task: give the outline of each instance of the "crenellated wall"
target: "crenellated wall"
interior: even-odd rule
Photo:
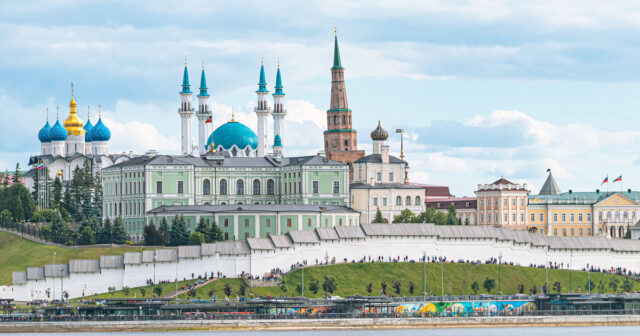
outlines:
[[[640,241],[608,239],[599,237],[549,237],[544,235],[498,228],[471,226],[435,226],[431,224],[367,224],[357,227],[319,228],[313,231],[292,231],[284,235],[261,238],[251,238],[245,241],[227,241],[199,246],[182,246],[175,250],[152,250],[136,253],[128,253],[124,256],[101,256],[99,266],[96,262],[71,260],[69,265],[47,265],[43,267],[31,267],[26,271],[14,272],[14,284],[10,286],[0,286],[0,298],[11,298],[21,301],[36,299],[48,299],[45,291],[49,290],[51,297],[60,298],[63,288],[71,298],[106,292],[112,286],[119,290],[126,286],[131,287],[146,286],[147,280],[168,281],[187,279],[195,276],[220,272],[225,277],[238,277],[242,272],[262,276],[274,268],[289,270],[292,264],[306,260],[309,266],[324,262],[326,256],[339,262],[357,260],[364,257],[405,258],[419,260],[423,255],[434,256],[444,255],[450,260],[485,260],[502,254],[504,262],[511,262],[524,266],[532,264],[541,265],[547,261],[567,265],[572,261],[571,269],[582,269],[589,265],[602,268],[621,267],[640,273]]]

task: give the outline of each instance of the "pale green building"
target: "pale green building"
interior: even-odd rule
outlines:
[[[287,157],[272,156],[258,157],[232,157],[226,155],[211,153],[201,157],[186,155],[147,155],[133,158],[128,161],[113,165],[102,170],[104,196],[103,209],[104,219],[122,217],[126,230],[134,241],[142,237],[145,224],[150,222],[149,210],[164,206],[223,205],[284,205],[349,206],[349,169],[347,165],[319,156]],[[192,221],[189,227],[194,229],[196,223]],[[233,238],[239,237],[234,233]]]

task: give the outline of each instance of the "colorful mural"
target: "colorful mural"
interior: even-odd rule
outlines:
[[[458,302],[417,302],[400,304],[394,307],[373,307],[370,309],[365,309],[363,313],[391,313],[411,315],[441,315],[454,316],[480,314],[497,314],[507,312],[532,311],[536,310],[536,304],[532,301],[460,301]]]

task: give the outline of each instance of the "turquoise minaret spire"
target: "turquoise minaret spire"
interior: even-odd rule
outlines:
[[[282,80],[281,76],[280,67],[278,66],[277,72],[275,89],[276,89],[273,95],[276,96],[276,95],[280,95],[284,96],[285,94],[282,89],[283,89]]]
[[[204,66],[203,64],[201,75],[200,86],[199,90],[200,90],[198,97],[203,96],[209,96],[208,91],[207,93],[208,90],[206,82],[206,78]],[[188,83],[188,76],[185,68],[185,74],[187,81],[187,85]]]
[[[211,132],[207,130],[207,121],[211,122],[212,113],[209,106],[209,101],[210,95],[208,94],[208,90],[206,82],[206,78],[204,64],[204,60],[202,60],[202,68],[199,92],[197,96],[198,100],[198,109],[196,113],[196,116],[198,120],[198,150],[200,155],[202,156],[206,155],[207,151],[207,144],[205,143],[207,134]]]
[[[266,78],[264,68],[263,61],[261,61],[261,65],[259,83],[258,82],[259,89],[255,92],[258,93],[268,93]]]
[[[284,98],[285,94],[283,91],[282,78],[280,70],[280,63],[278,59],[278,67],[276,79],[275,91],[273,94],[274,104],[274,108],[272,114],[274,121],[274,140],[277,135],[284,137],[283,130],[283,120],[287,113],[287,112],[284,108]]]
[[[187,61],[185,56],[185,64],[183,76],[182,91],[179,93],[192,93],[190,89],[189,76],[188,74]]]
[[[256,92],[257,96],[257,104],[255,111],[258,121],[258,140],[257,157],[264,157],[267,153],[267,119],[270,113],[270,110],[268,102],[268,92],[263,60],[261,58],[261,64],[259,82],[258,84],[259,88]]]

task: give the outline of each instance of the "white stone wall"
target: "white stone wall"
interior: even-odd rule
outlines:
[[[155,281],[173,281],[177,276],[179,280],[191,278],[191,273],[195,276],[220,272],[224,276],[232,278],[237,277],[243,272],[261,276],[276,267],[288,272],[292,264],[306,260],[309,266],[316,265],[316,261],[323,263],[327,254],[330,259],[336,258],[337,262],[343,262],[344,258],[356,261],[364,257],[375,259],[379,256],[383,256],[386,262],[389,258],[407,257],[417,261],[425,253],[429,256],[445,256],[450,260],[486,260],[502,253],[504,263],[512,262],[523,266],[544,264],[547,260],[551,262],[564,263],[565,269],[571,260],[571,268],[579,270],[589,264],[599,268],[622,267],[635,272],[640,272],[640,252],[621,252],[609,250],[556,250],[524,243],[517,243],[511,240],[502,240],[483,238],[442,238],[433,236],[381,237],[376,236],[363,239],[342,239],[338,241],[324,241],[314,244],[301,244],[295,243],[293,247],[274,251],[253,250],[250,255],[224,255],[204,256],[200,258],[184,258],[174,262],[155,262]],[[132,287],[145,286],[147,279],[154,279],[154,263],[142,263],[135,265],[126,265],[122,268],[110,269],[103,269],[98,273],[73,273],[63,278],[64,286],[59,277],[36,281],[32,280],[22,285],[0,287],[0,297],[24,301],[35,299],[46,299],[47,287],[59,298],[61,289],[68,291],[71,298],[98,293],[106,292],[108,287],[113,286],[119,291],[124,286]]]

